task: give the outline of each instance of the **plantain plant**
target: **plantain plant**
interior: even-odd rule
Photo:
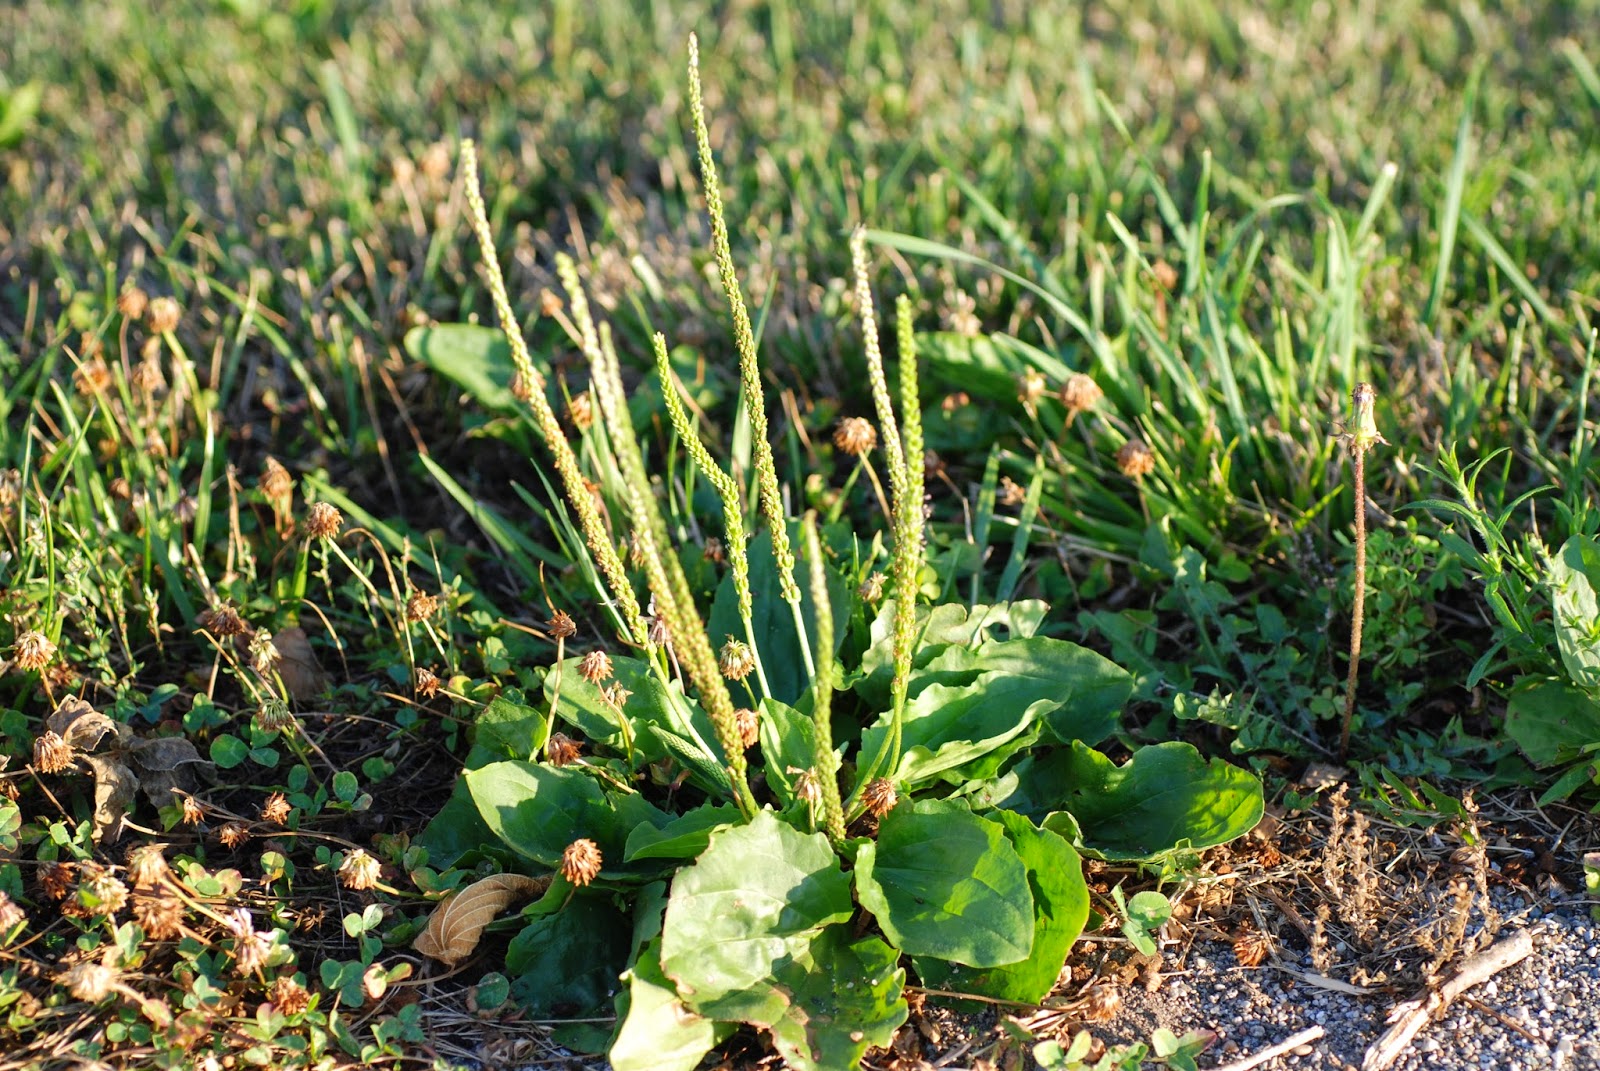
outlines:
[[[941,601],[925,580],[921,426],[913,310],[904,298],[896,305],[897,391],[879,345],[864,235],[851,239],[863,350],[890,487],[888,548],[842,521],[787,515],[768,437],[762,370],[731,250],[690,38],[690,100],[718,275],[727,300],[753,442],[753,493],[692,420],[664,336],[651,339],[651,360],[674,441],[664,456],[687,455],[691,469],[650,473],[611,327],[595,321],[572,261],[558,260],[568,328],[589,369],[576,445],[556,415],[549,367],[526,344],[498,265],[470,142],[462,146],[462,175],[502,336],[464,325],[418,329],[407,346],[493,408],[530,424],[551,467],[552,519],[611,622],[615,641],[544,667],[542,695],[507,692],[478,712],[476,743],[455,795],[421,838],[435,867],[497,862],[551,877],[505,954],[512,995],[534,1014],[617,1012],[611,1030],[569,1029],[565,1041],[607,1048],[614,1068],[689,1069],[740,1025],[758,1028],[794,1068],[855,1068],[870,1046],[887,1044],[907,1016],[907,978],[929,989],[1033,1003],[1048,995],[1089,914],[1081,856],[1149,862],[1223,842],[1250,830],[1262,813],[1261,785],[1250,775],[1176,742],[1140,748],[1121,766],[1094,748],[1114,735],[1132,678],[1092,650],[1040,634],[1047,608],[1038,601]],[[692,534],[719,530],[727,572],[708,576]],[[721,517],[695,519],[689,479],[709,483]],[[548,631],[570,651],[571,618],[557,612]]]

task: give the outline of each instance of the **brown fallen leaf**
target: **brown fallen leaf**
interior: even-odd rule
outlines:
[[[414,940],[413,947],[422,954],[452,966],[464,959],[475,949],[485,928],[517,897],[542,894],[550,885],[550,877],[535,878],[516,874],[498,874],[480,880],[450,895],[435,908],[424,931]]]
[[[92,838],[99,847],[110,847],[117,843],[123,831],[128,805],[132,802],[138,782],[132,771],[120,761],[120,753],[114,752],[106,755],[86,755],[82,758],[92,770],[95,782],[92,822]]]
[[[276,669],[294,700],[305,702],[320,696],[327,687],[326,676],[317,660],[304,630],[298,627],[290,627],[273,634],[272,641],[281,657]]]
[[[68,697],[62,701],[46,720],[46,728],[55,731],[73,750],[92,751],[106,734],[115,730],[116,723],[85,701],[75,697]]]

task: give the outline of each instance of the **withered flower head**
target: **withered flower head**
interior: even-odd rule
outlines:
[[[286,703],[275,695],[268,695],[261,703],[254,718],[258,727],[265,731],[273,731],[282,732],[290,730],[296,726],[294,715]]]
[[[196,825],[203,819],[203,810],[198,800],[191,796],[184,796],[182,803],[182,822],[187,825]]]
[[[1000,504],[1009,508],[1020,506],[1025,500],[1025,490],[1008,476],[1001,478],[997,498]]]
[[[1248,925],[1243,927],[1232,939],[1233,948],[1238,963],[1245,967],[1257,967],[1268,957],[1273,947],[1270,936]]]
[[[130,500],[132,496],[132,490],[130,482],[124,477],[120,476],[113,478],[108,485],[108,490],[112,497],[124,502]]]
[[[552,638],[562,640],[572,637],[577,631],[576,626],[572,618],[564,610],[555,610],[545,625]]]
[[[649,644],[658,648],[667,646],[670,640],[670,632],[664,617],[657,615],[652,615],[647,618],[648,625],[647,630],[647,640]]]
[[[573,426],[580,432],[587,430],[593,425],[594,419],[593,405],[589,394],[585,392],[573,395],[570,399],[568,405],[568,416]]]
[[[738,731],[742,743],[745,748],[753,747],[759,740],[759,717],[754,709],[746,708],[737,708],[735,712],[735,726]]]
[[[73,761],[73,748],[55,731],[47,729],[34,740],[33,765],[40,772],[48,774],[57,773],[69,768]]]
[[[898,799],[896,790],[892,782],[886,778],[877,778],[870,782],[863,791],[861,799],[867,811],[876,817],[881,818],[894,808]]]
[[[152,844],[137,847],[130,851],[128,856],[127,875],[137,889],[147,889],[155,886],[171,872],[165,860],[162,846]]]
[[[702,553],[704,559],[715,564],[724,564],[728,558],[725,544],[721,538],[714,536],[707,536],[704,541]]]
[[[720,652],[718,666],[724,676],[734,681],[742,681],[756,668],[755,654],[747,644],[729,636]]]
[[[0,943],[18,925],[27,921],[26,915],[22,908],[13,901],[8,894],[0,890]]]
[[[280,976],[273,983],[268,992],[268,999],[279,1013],[286,1016],[295,1016],[306,1010],[309,1002],[309,992],[291,976]]]
[[[38,873],[41,890],[50,899],[61,900],[74,890],[76,883],[76,865],[69,862],[50,862],[42,865]]]
[[[864,580],[858,588],[857,594],[865,603],[876,603],[882,598],[886,579],[885,574],[879,571],[875,571]]]
[[[309,507],[305,520],[305,529],[310,539],[323,540],[335,539],[339,534],[343,525],[343,517],[339,510],[328,502],[316,502]]]
[[[170,297],[162,296],[150,300],[147,311],[146,326],[153,334],[162,335],[174,330],[180,321],[183,310],[176,300]]]
[[[57,646],[41,632],[34,630],[27,630],[18,635],[13,647],[13,655],[16,666],[25,671],[36,671],[44,669],[56,654]]]
[[[134,389],[145,396],[153,396],[165,386],[165,377],[158,357],[153,354],[142,359],[133,369],[130,382]]]
[[[794,790],[796,797],[814,808],[822,804],[822,790],[820,782],[815,772],[810,768],[799,771],[794,783]]]
[[[251,838],[249,828],[243,822],[235,821],[230,821],[221,826],[217,834],[219,841],[227,848],[234,849]]]
[[[92,870],[85,864],[83,878],[76,889],[79,905],[92,913],[114,915],[128,903],[128,887],[103,867],[95,866]]]
[[[248,909],[242,907],[236,909],[226,920],[227,928],[234,938],[235,972],[242,975],[254,974],[264,965],[271,952],[271,933],[254,930],[253,921]]]
[[[603,696],[608,703],[620,710],[624,705],[633,692],[625,688],[619,680],[602,689]]]
[[[215,608],[202,611],[197,615],[196,621],[199,626],[219,638],[229,638],[243,634],[249,628],[235,608],[227,604],[222,604]]]
[[[111,384],[111,374],[104,360],[96,356],[82,362],[75,370],[72,377],[75,390],[81,395],[86,396],[96,395],[105,392]]]
[[[563,853],[560,869],[561,874],[572,884],[580,887],[589,885],[600,872],[602,867],[602,857],[599,847],[593,841],[586,838],[580,838],[567,846]]]
[[[1103,391],[1091,377],[1083,373],[1074,373],[1069,377],[1060,390],[1059,396],[1070,416],[1074,416],[1091,408],[1103,398]]]
[[[1153,472],[1155,465],[1153,453],[1143,441],[1138,439],[1129,439],[1118,451],[1115,457],[1117,467],[1123,475],[1131,479],[1141,479]]]
[[[1039,399],[1046,392],[1048,384],[1045,376],[1036,369],[1029,369],[1018,377],[1018,398],[1025,405],[1031,405]]]
[[[411,594],[407,600],[404,613],[407,620],[414,623],[421,622],[431,617],[438,609],[440,602],[439,598],[419,591]]]
[[[337,872],[340,884],[352,890],[359,891],[371,889],[376,886],[381,875],[381,862],[361,849],[356,848],[347,853]]]
[[[155,940],[172,940],[181,936],[184,918],[182,902],[175,896],[167,892],[152,895],[136,892],[133,897],[132,912],[134,920],[149,937]]]
[[[119,294],[116,303],[117,311],[129,321],[137,321],[144,316],[148,303],[148,296],[145,291],[136,285],[130,285]]]
[[[248,654],[251,666],[259,675],[269,676],[281,660],[282,655],[273,640],[272,634],[265,629],[257,629],[250,638],[248,646]]]
[[[1109,984],[1096,984],[1078,1001],[1082,1016],[1086,1021],[1100,1023],[1107,1022],[1114,1018],[1121,1007],[1123,1001],[1120,991]]]
[[[585,654],[580,661],[578,671],[583,678],[593,684],[598,684],[612,676],[613,670],[611,661],[604,651],[596,649]]]
[[[416,694],[423,699],[431,699],[438,691],[441,685],[441,681],[436,674],[426,667],[417,667],[414,689]]]
[[[57,977],[57,981],[68,989],[69,993],[76,999],[91,1003],[98,1003],[108,997],[117,987],[120,980],[117,971],[101,963],[85,962],[76,965]]]
[[[285,467],[274,458],[269,456],[265,462],[262,474],[258,481],[258,488],[266,499],[281,512],[286,510],[290,504],[294,485],[294,481]]]
[[[841,419],[833,435],[833,442],[836,448],[851,456],[859,457],[868,453],[877,446],[877,433],[875,427],[865,418],[851,416]]]
[[[546,746],[546,759],[552,765],[558,767],[567,765],[577,760],[581,753],[581,743],[561,733],[555,733],[550,736]]]
[[[285,825],[292,813],[292,809],[284,795],[280,792],[274,792],[268,796],[261,809],[261,816],[264,821],[280,826]]]

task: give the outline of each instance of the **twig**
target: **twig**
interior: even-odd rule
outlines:
[[[1325,1029],[1319,1025],[1310,1027],[1292,1036],[1281,1042],[1255,1054],[1225,1065],[1218,1065],[1212,1071],[1247,1071],[1263,1064],[1300,1046],[1322,1037]]]
[[[1435,989],[1425,989],[1415,997],[1394,1007],[1386,1019],[1393,1025],[1366,1051],[1361,1071],[1383,1071],[1394,1062],[1428,1021],[1442,1013],[1449,1003],[1470,989],[1529,956],[1533,950],[1533,937],[1525,930],[1501,940],[1486,950],[1466,959],[1449,979]]]

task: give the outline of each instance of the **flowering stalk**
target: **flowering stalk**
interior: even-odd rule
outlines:
[[[833,624],[826,572],[817,531],[815,512],[807,512],[802,523],[802,537],[805,555],[809,561],[810,585],[817,616],[817,672],[813,680],[814,767],[821,787],[825,831],[835,846],[842,848],[846,834],[838,784],[838,762],[833,746],[831,730],[831,696],[833,685]]]
[[[1341,732],[1340,749],[1341,759],[1347,754],[1350,730],[1355,710],[1363,623],[1366,568],[1366,526],[1365,453],[1377,444],[1387,442],[1377,430],[1374,414],[1376,391],[1371,383],[1359,383],[1352,392],[1352,414],[1350,429],[1345,438],[1352,455],[1354,474],[1355,502],[1354,521],[1355,539],[1355,573],[1345,708]]]
[[[578,515],[585,540],[613,597],[622,624],[635,645],[645,647],[649,635],[635,594],[564,433],[543,392],[543,378],[536,370],[509,301],[479,185],[476,151],[472,140],[463,141],[461,157],[470,219],[483,255],[485,273],[496,315],[507,338],[516,371],[528,388],[526,401],[532,411],[535,425],[550,451],[570,503]]]
[[[731,311],[736,346],[739,356],[742,389],[751,424],[759,503],[770,530],[782,597],[790,605],[800,642],[800,650],[809,675],[816,675],[800,602],[800,591],[794,579],[795,564],[768,434],[764,397],[757,360],[756,346],[749,313],[740,289],[733,259],[716,166],[710,148],[699,73],[697,36],[689,35],[689,74],[690,104],[719,278]]]

